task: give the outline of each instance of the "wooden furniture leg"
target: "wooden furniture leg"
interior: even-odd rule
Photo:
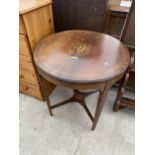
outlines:
[[[110,88],[111,84],[111,82],[107,82],[105,87],[104,90],[100,90],[98,99],[96,109],[94,118],[92,128],[92,130],[95,130],[96,127],[101,113],[105,102],[106,97]]]
[[[44,79],[43,79],[41,75],[40,76],[40,83],[43,90],[43,94],[46,101],[46,102],[48,109],[49,112],[52,117],[53,115],[51,107],[51,104],[49,99],[48,88],[47,84]],[[55,86],[52,91],[54,90],[56,86]]]
[[[117,112],[120,108],[121,110],[121,100],[123,96],[125,89],[125,87],[129,78],[129,72],[127,72],[122,79],[121,84],[118,91],[117,98],[116,96],[115,102],[113,106],[113,111]]]

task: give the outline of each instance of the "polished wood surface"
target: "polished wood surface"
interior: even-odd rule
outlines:
[[[26,13],[41,7],[46,5],[52,3],[52,0],[19,0],[19,13],[22,14]]]
[[[49,35],[50,34],[54,33],[53,15],[52,12],[51,0],[20,0],[19,3],[20,7],[19,14],[19,69],[20,91],[22,92],[38,98],[39,99],[45,100],[45,96],[43,95],[43,91],[41,86],[41,82],[45,80],[40,80],[40,77],[35,67],[32,55],[33,49],[37,42],[41,40],[44,37]],[[44,82],[48,84],[48,92],[47,94],[51,93],[52,90],[54,86],[46,81]]]
[[[103,82],[107,80],[110,80],[120,75],[127,69],[130,59],[130,55],[128,49],[118,40],[114,38],[107,35],[95,32],[75,30],[76,31],[67,31],[55,34],[48,37],[42,40],[36,47],[34,51],[34,59],[36,64],[39,69],[45,72],[51,76],[51,81],[53,77],[54,78],[59,80],[66,81],[74,83],[86,83]]]

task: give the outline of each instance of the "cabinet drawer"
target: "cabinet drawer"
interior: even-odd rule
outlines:
[[[23,21],[22,16],[19,16],[19,33],[22,34],[26,34],[26,31],[25,26]]]
[[[28,94],[32,96],[34,96],[42,100],[43,98],[40,91],[40,88],[36,86],[30,84],[26,82],[24,82],[20,80],[20,87],[19,85],[20,89],[20,93],[21,92]]]
[[[36,73],[34,72],[29,71],[20,69],[19,74],[20,74],[20,78],[19,76],[20,80],[27,82],[28,82],[37,86],[39,85]]]
[[[35,73],[35,71],[34,66],[33,66],[31,57],[28,57],[23,55],[19,55],[19,68],[26,71],[33,73]]]
[[[22,55],[29,56],[30,58],[30,50],[29,46],[28,41],[25,35],[19,35],[19,53]]]

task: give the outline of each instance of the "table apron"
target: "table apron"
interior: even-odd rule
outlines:
[[[56,85],[60,85],[65,87],[73,89],[88,90],[95,89],[102,90],[105,86],[105,84],[109,81],[111,81],[111,85],[115,84],[118,81],[123,77],[125,73],[123,73],[120,75],[116,77],[111,79],[111,80],[104,81],[104,82],[84,83],[75,83],[63,81],[56,79],[50,76],[46,73],[40,69],[38,67],[38,72],[39,72],[41,76],[50,82]]]

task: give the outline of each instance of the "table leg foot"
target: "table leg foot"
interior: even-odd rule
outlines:
[[[51,116],[53,116],[53,115],[50,102],[49,98],[48,97],[46,101],[48,109],[48,110]]]
[[[109,90],[111,86],[111,82],[107,82],[105,86],[104,90],[100,90],[100,91],[97,103],[95,114],[92,127],[92,130],[95,130],[96,127],[100,116],[105,102],[105,100],[107,96]]]

